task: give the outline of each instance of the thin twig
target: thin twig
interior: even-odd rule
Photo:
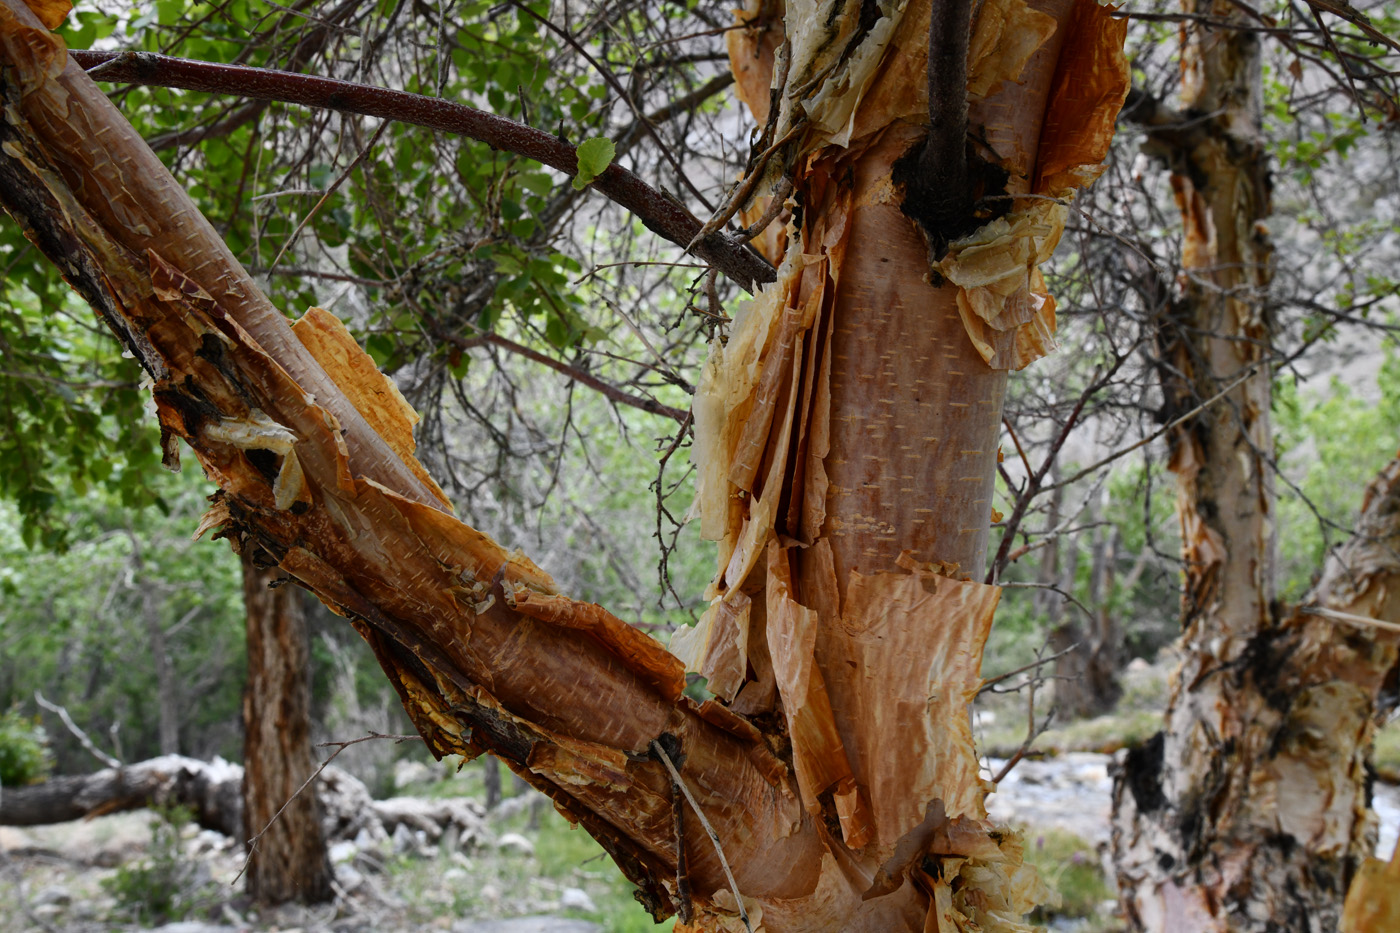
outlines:
[[[1078,648],[1080,644],[1076,643],[1048,657],[1040,658],[1026,665],[984,681],[983,686],[979,688],[978,695],[984,693],[998,683],[1024,672],[1037,668],[1054,661],[1069,654]]]
[[[1067,486],[1097,471],[1132,452],[1148,444],[1186,422],[1223,398],[1240,385],[1255,375],[1256,370],[1267,361],[1261,360],[1249,366],[1246,371],[1215,394],[1187,412],[1148,435],[1125,447],[1113,452],[1096,462],[1065,479],[1045,487],[1040,491],[1048,492],[1054,489]]]
[[[275,257],[269,267],[269,272],[276,268],[282,257],[295,242],[306,225],[314,218],[321,208],[346,180],[367,156],[389,125],[389,120],[382,121],[369,141],[345,170],[341,173],[307,214],[301,220]]]
[[[719,861],[729,883],[737,904],[739,915],[748,933],[752,933],[752,927],[736,881],[721,846],[720,840],[716,832],[702,811],[689,788],[684,781],[675,765],[657,740],[652,740],[650,744],[653,751],[667,769],[673,782],[677,785],[690,803],[715,848]]]
[[[231,884],[236,884],[247,870],[256,851],[256,845],[258,841],[280,817],[285,810],[324,770],[340,753],[350,746],[373,740],[393,740],[401,742],[407,740],[423,740],[421,735],[400,735],[371,732],[366,735],[352,740],[322,743],[316,747],[322,748],[335,746],[335,751],[331,753],[283,804],[262,829],[247,841],[248,852],[242,865]]]

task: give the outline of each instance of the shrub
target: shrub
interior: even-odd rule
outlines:
[[[152,841],[145,859],[133,866],[122,865],[112,877],[103,880],[102,885],[116,901],[117,912],[138,923],[158,925],[182,919],[213,903],[212,886],[206,867],[185,857],[182,845],[182,830],[192,817],[192,811],[184,806],[153,807]]]
[[[41,782],[49,776],[53,763],[45,731],[36,718],[25,717],[15,708],[0,715],[0,786],[11,787]]]

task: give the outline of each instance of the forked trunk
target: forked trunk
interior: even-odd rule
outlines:
[[[310,732],[309,645],[302,603],[303,593],[273,568],[259,568],[247,554],[242,559],[248,666],[243,715],[245,733],[243,789],[244,838],[254,849],[247,869],[247,891],[258,903],[277,904],[292,900],[313,903],[331,899],[332,871],[315,793],[298,793],[315,769]]]
[[[1162,321],[1160,350],[1168,417],[1224,394],[1173,434],[1170,467],[1176,473],[1184,558],[1183,663],[1174,680],[1164,731],[1128,755],[1115,789],[1114,846],[1119,883],[1132,923],[1149,931],[1335,931],[1345,888],[1366,848],[1365,756],[1380,686],[1396,660],[1392,640],[1366,628],[1338,626],[1301,610],[1282,618],[1274,601],[1275,506],[1270,419],[1272,325],[1267,310],[1270,249],[1263,221],[1270,212],[1267,159],[1262,145],[1259,40],[1255,32],[1192,23],[1183,28],[1183,104],[1205,120],[1149,130],[1149,140],[1168,161],[1184,227],[1183,293]],[[1387,594],[1395,559],[1371,537],[1392,541],[1394,463],[1373,488],[1355,540],[1334,561],[1310,599],[1363,615],[1394,618]],[[1225,0],[1203,0],[1192,12],[1245,26],[1244,14]]]
[[[986,202],[997,215],[947,253],[932,287],[924,238],[902,212],[895,162],[920,144],[928,114],[926,70],[929,3],[835,3],[786,11],[788,90],[775,95],[783,166],[795,176],[794,223],[779,280],[739,313],[727,345],[715,348],[694,412],[703,457],[702,525],[722,546],[713,608],[689,645],[723,702],[691,703],[675,656],[600,608],[559,595],[547,574],[461,523],[413,456],[412,413],[333,317],[315,308],[290,329],[130,128],[48,34],[11,0],[0,12],[7,114],[0,133],[0,198],[150,371],[169,460],[183,437],[222,489],[205,522],[251,557],[265,555],[349,619],[370,644],[434,753],[495,754],[602,842],[658,916],[681,910],[694,930],[753,929],[891,931],[954,928],[969,921],[1007,932],[1046,891],[1020,860],[1019,840],[987,824],[966,710],[998,591],[962,578],[983,562],[1004,370],[1024,365],[1049,347],[1054,308],[1035,267],[1055,247],[1066,209],[1054,201],[1097,174],[1126,85],[1122,24],[1091,0],[986,0],[967,54],[972,136],[1018,198]],[[672,785],[657,748],[671,759],[718,835],[743,901],[736,901],[716,853]],[[768,70],[759,66],[746,90],[750,101],[767,97]],[[763,39],[746,33],[735,44],[752,55]]]

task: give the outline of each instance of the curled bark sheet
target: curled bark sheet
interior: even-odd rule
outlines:
[[[1130,85],[1129,65],[1121,52],[1128,21],[1111,17],[1114,8],[1091,2],[1075,2],[1059,39],[1061,50],[1034,162],[1017,153],[992,155],[1008,173],[1007,193],[1034,195],[1037,199],[1016,199],[1013,210],[949,245],[948,253],[935,268],[959,288],[959,306],[966,332],[989,367],[1020,370],[1054,349],[1055,307],[1038,267],[1053,254],[1067,219],[1066,199],[1101,175],[1114,129],[1114,122]],[[1053,21],[1021,0],[988,0],[977,17],[970,52],[970,98],[975,103],[1007,81],[1017,81],[1033,55],[1053,33]]]

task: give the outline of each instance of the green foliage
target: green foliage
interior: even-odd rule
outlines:
[[[1281,381],[1274,391],[1278,454],[1284,466],[1279,498],[1280,598],[1291,601],[1301,598],[1322,566],[1328,548],[1349,535],[1367,484],[1394,453],[1400,430],[1400,357],[1388,347],[1376,376],[1376,399],[1366,399],[1334,377],[1325,392],[1305,391],[1291,381]]]
[[[94,739],[130,761],[158,754],[159,695],[153,684],[152,626],[160,627],[180,698],[178,709],[183,751],[200,757],[235,756],[241,745],[239,713],[244,675],[243,612],[239,563],[224,542],[190,543],[189,534],[207,504],[208,485],[196,469],[175,475],[153,468],[147,478],[169,510],[129,511],[119,495],[97,486],[81,496],[65,483],[51,517],[65,527],[71,547],[61,553],[29,550],[20,532],[22,520],[13,508],[0,501],[0,676],[0,707],[29,701],[36,689],[65,707]],[[60,773],[87,770],[91,759],[65,731],[55,731],[50,739]]]
[[[151,469],[158,461],[155,434],[145,414],[134,362],[120,358],[116,343],[50,268],[45,268],[13,224],[0,224],[0,256],[25,257],[30,261],[12,262],[0,291],[0,413],[0,498],[14,503],[22,520],[21,534],[26,546],[60,549],[69,543],[69,529],[53,512],[65,490],[100,486],[131,508],[156,500],[148,483]]]
[[[1101,904],[1114,896],[1108,884],[1094,846],[1085,840],[1064,830],[1050,829],[1042,832],[1027,831],[1026,859],[1061,896],[1061,905],[1055,909],[1041,908],[1032,916],[1033,922],[1043,923],[1055,918],[1089,919],[1097,917]]]
[[[209,878],[208,871],[201,863],[185,858],[182,842],[183,829],[192,819],[192,812],[183,806],[153,808],[152,839],[145,858],[138,862],[119,867],[113,876],[102,881],[104,889],[115,899],[117,913],[141,924],[162,924],[183,919],[211,905],[217,899],[217,890]]]
[[[1392,721],[1377,731],[1374,743],[1373,757],[1375,768],[1382,779],[1392,783],[1400,782],[1400,718]]]
[[[588,185],[610,165],[616,153],[615,145],[609,138],[592,138],[577,146],[578,170],[572,182],[574,190],[582,190]]]
[[[52,756],[49,750],[46,732],[37,719],[25,717],[16,709],[10,709],[0,716],[0,788],[12,787],[41,782],[47,778],[52,768]]]

